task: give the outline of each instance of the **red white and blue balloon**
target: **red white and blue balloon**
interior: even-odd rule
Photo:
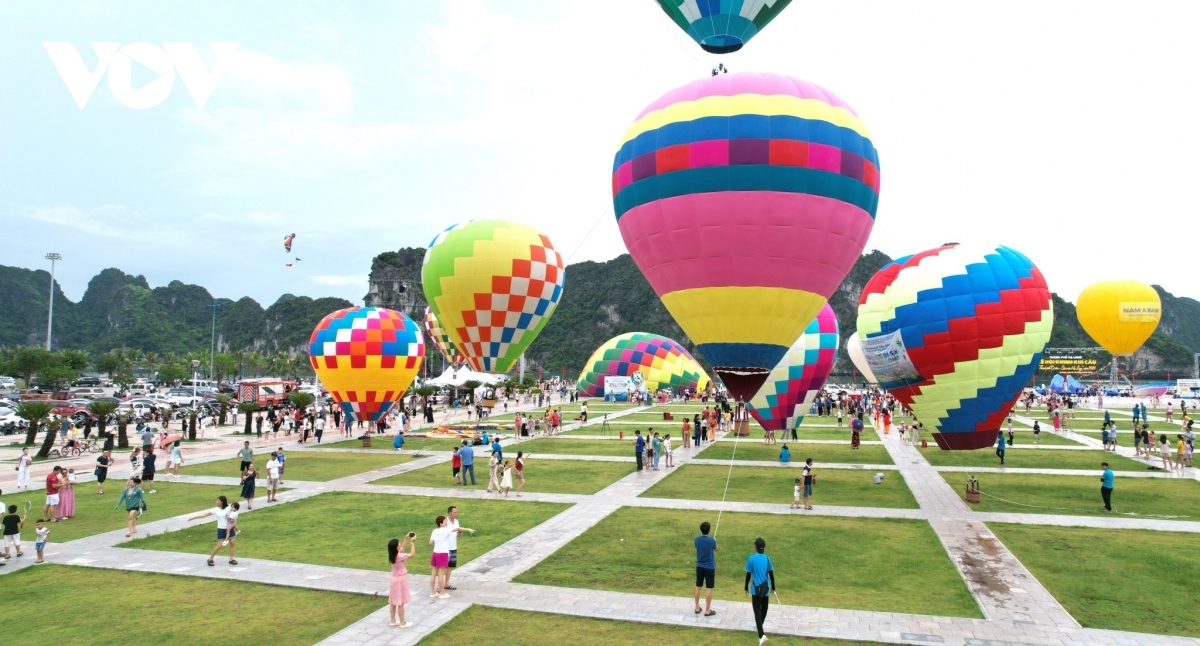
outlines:
[[[839,335],[838,320],[832,308],[827,303],[769,374],[768,379],[749,403],[749,412],[764,429],[779,431],[798,427],[832,370],[837,358]]]

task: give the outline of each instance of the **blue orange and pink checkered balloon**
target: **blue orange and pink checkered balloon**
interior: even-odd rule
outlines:
[[[779,431],[798,427],[832,370],[837,358],[839,334],[837,316],[827,303],[817,317],[810,322],[803,333],[773,369],[762,387],[749,403],[749,412],[764,429]]]

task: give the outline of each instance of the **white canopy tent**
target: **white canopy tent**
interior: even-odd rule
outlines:
[[[464,365],[458,369],[448,368],[438,377],[424,381],[424,385],[445,386],[461,386],[468,381],[475,381],[487,385],[493,385],[504,381],[504,376],[477,372]]]

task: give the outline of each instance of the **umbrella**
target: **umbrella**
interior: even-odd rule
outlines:
[[[178,433],[173,433],[163,438],[159,443],[159,449],[165,450],[175,442],[182,439],[182,434]]]

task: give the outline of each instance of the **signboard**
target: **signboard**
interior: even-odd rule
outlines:
[[[1159,302],[1119,302],[1119,321],[1124,322],[1159,322],[1161,315],[1161,306]]]
[[[604,379],[604,394],[606,400],[619,401],[627,401],[631,382],[630,377],[624,376],[620,376],[606,375]]]
[[[1092,374],[1098,371],[1098,360],[1094,353],[1078,350],[1047,350],[1043,355],[1038,370],[1041,372],[1079,375],[1084,374]]]
[[[1195,398],[1200,397],[1200,379],[1179,379],[1177,382],[1177,392],[1179,397],[1186,398]]]
[[[880,385],[890,388],[919,383],[923,380],[908,355],[900,331],[861,340],[862,349],[868,364]]]

